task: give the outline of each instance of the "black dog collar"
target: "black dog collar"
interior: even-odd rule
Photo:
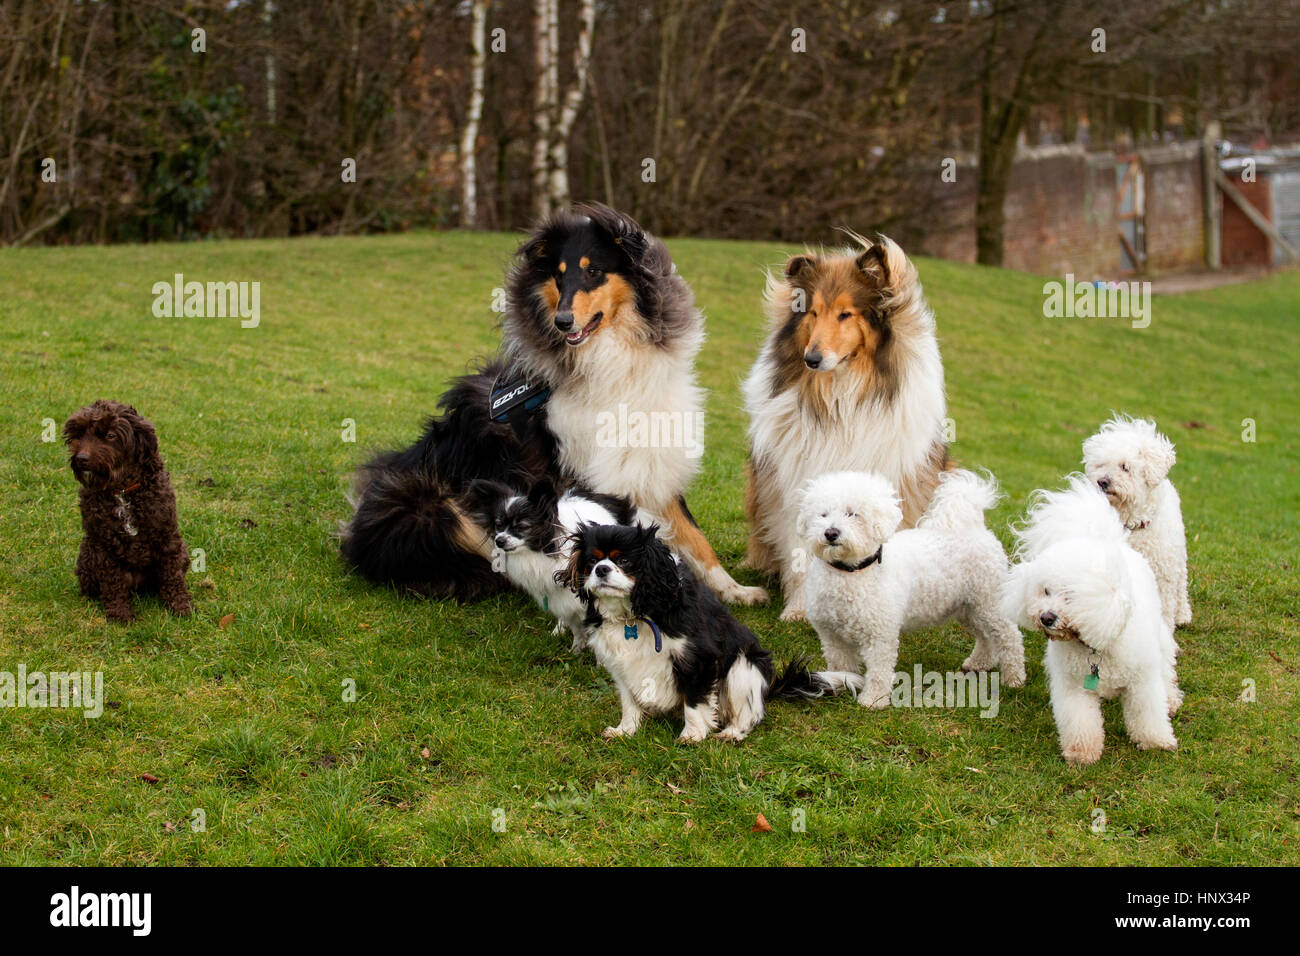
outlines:
[[[875,553],[865,559],[856,565],[852,565],[839,561],[834,561],[828,562],[831,566],[839,570],[850,573],[862,570],[875,563],[881,562],[883,553],[883,543]]]

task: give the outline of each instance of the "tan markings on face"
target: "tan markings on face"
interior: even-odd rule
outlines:
[[[631,286],[623,279],[615,275],[607,275],[605,282],[592,290],[575,292],[572,302],[572,308],[575,320],[575,327],[579,329],[585,328],[598,314],[602,314],[601,323],[593,332],[599,332],[609,327],[616,319],[622,309],[632,303],[634,296]]]
[[[566,273],[567,268],[567,264],[563,261],[559,263],[558,271],[562,274]]]
[[[553,314],[557,309],[560,299],[560,294],[557,283],[554,279],[549,279],[542,286],[540,290],[541,297],[548,310]]]
[[[855,303],[852,294],[846,291],[836,293],[833,289],[828,296],[820,290],[814,292],[810,310],[803,322],[801,331],[805,340],[805,354],[818,350],[824,357],[824,361],[832,360],[836,366],[844,360],[856,357],[862,352],[874,353],[878,336]]]
[[[590,265],[590,261],[589,257],[581,257],[579,264],[581,268],[585,270]]]

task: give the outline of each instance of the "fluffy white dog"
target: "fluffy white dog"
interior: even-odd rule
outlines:
[[[1017,563],[1006,580],[1002,605],[1004,613],[1025,625],[1042,631],[1048,638],[1045,660],[1052,706],[1063,757],[1073,765],[1089,765],[1099,759],[1105,744],[1101,700],[1120,696],[1128,735],[1140,749],[1177,749],[1170,719],[1183,701],[1176,679],[1173,631],[1163,618],[1156,578],[1146,560],[1131,547],[1120,519],[1093,482],[1076,473],[1065,491],[1037,492],[1025,524],[1018,529]]]
[[[1148,561],[1158,583],[1164,620],[1173,628],[1192,621],[1188,592],[1186,539],[1179,495],[1167,476],[1176,460],[1174,445],[1157,430],[1154,421],[1116,415],[1083,443],[1084,472],[1106,496],[1129,532],[1129,544]]]
[[[897,531],[904,518],[896,491],[888,480],[877,473],[831,472],[810,480],[802,494],[796,527],[805,547],[814,557],[804,583],[806,618],[818,633],[829,669],[856,672],[866,663],[866,683],[857,700],[865,706],[878,709],[889,706],[901,634],[956,619],[975,632],[976,646],[962,668],[979,671],[1001,666],[1001,679],[1007,686],[1020,687],[1025,679],[1023,639],[1020,629],[999,610],[1000,589],[1007,572],[1007,558],[997,538],[985,527],[983,512],[994,506],[999,495],[995,483],[964,470],[944,473],[931,502],[915,528]]]

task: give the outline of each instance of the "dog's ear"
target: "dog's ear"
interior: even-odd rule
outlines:
[[[474,479],[466,488],[464,499],[473,516],[481,520],[485,527],[491,530],[493,514],[497,503],[512,492],[508,487],[498,482],[488,479]]]
[[[153,425],[132,406],[126,406],[117,412],[119,423],[124,422],[130,428],[134,463],[143,472],[156,471],[162,467],[157,437]]]
[[[576,531],[567,537],[565,545],[568,549],[568,557],[566,565],[555,572],[553,580],[575,593],[585,601],[588,597],[584,587],[585,579],[584,568],[585,550],[585,536],[589,526],[584,523],[579,525]]]
[[[544,477],[533,483],[528,492],[527,499],[531,505],[538,509],[554,507],[558,499],[557,489],[551,479]]]
[[[896,267],[891,266],[891,258],[901,256],[901,250],[885,236],[879,236],[878,240],[858,255],[855,261],[856,266],[863,281],[871,291],[871,310],[874,316],[880,319],[886,319],[890,311],[888,303],[897,293],[896,283],[899,278]]]
[[[634,264],[640,265],[644,264],[651,247],[650,237],[640,225],[630,217],[600,202],[590,201],[578,205],[578,211],[588,216],[596,227],[603,232],[628,258]]]
[[[1030,591],[1032,581],[1031,564],[1019,563],[1011,566],[1001,585],[999,596],[999,608],[1002,616],[1020,626],[1036,627],[1036,623],[1029,619]]]
[[[636,570],[636,581],[631,597],[632,610],[635,615],[658,620],[661,624],[672,616],[682,599],[682,587],[678,565],[670,550],[658,537],[658,526],[652,525],[648,527],[638,526],[637,542],[641,557]]]
[[[81,438],[88,428],[91,420],[91,410],[88,406],[72,414],[64,424],[63,434],[66,445]]]
[[[1153,437],[1145,441],[1142,450],[1142,456],[1146,472],[1148,486],[1154,487],[1163,481],[1176,462],[1175,446],[1167,437],[1156,432]]]
[[[903,516],[899,500],[895,497],[885,500],[863,503],[868,506],[859,509],[858,513],[863,520],[867,532],[873,541],[883,543],[889,540],[901,525]]]
[[[809,255],[796,255],[789,258],[785,267],[785,275],[787,279],[796,279],[802,276],[809,275],[816,269],[817,265],[815,258]]]

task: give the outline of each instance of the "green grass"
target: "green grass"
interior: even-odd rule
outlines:
[[[1122,320],[1044,319],[1040,278],[923,259],[919,267],[939,323],[959,460],[994,470],[1009,496],[989,520],[1002,537],[1032,488],[1053,485],[1078,463],[1081,440],[1114,409],[1155,416],[1179,447],[1175,472],[1188,527],[1195,623],[1180,635],[1186,705],[1176,719],[1177,754],[1137,752],[1108,707],[1106,754],[1093,768],[1069,769],[1058,754],[1036,635],[1026,637],[1031,676],[1025,689],[1004,691],[996,720],[969,710],[863,711],[848,700],[777,705],[745,745],[678,746],[674,722],[651,720],[634,740],[605,743],[599,733],[619,712],[614,688],[590,658],[574,659],[527,599],[515,594],[468,607],[400,599],[343,573],[331,534],[344,515],[348,475],[369,449],[409,442],[444,385],[497,342],[490,304],[515,238],[447,233],[364,238],[7,251],[0,256],[0,497],[0,670],[102,670],[110,706],[97,721],[63,710],[0,709],[0,862],[96,864],[850,864],[1294,864],[1300,819],[1296,530],[1300,501],[1296,371],[1300,358],[1300,273],[1156,302],[1152,327],[1134,331]],[[75,490],[61,444],[41,442],[42,424],[100,396],[131,401],[158,425],[188,546],[206,550],[207,572],[190,575],[198,614],[182,621],[146,598],[133,626],[113,626],[77,592],[73,568],[80,535]],[[670,244],[709,319],[699,371],[711,394],[707,452],[690,503],[729,569],[743,558],[745,422],[738,386],[761,341],[761,269],[793,251],[773,244],[681,240]],[[244,331],[234,319],[153,319],[150,286],[180,270],[189,278],[261,281],[262,327]],[[958,669],[971,641],[951,626],[905,639],[899,668]],[[737,612],[780,657],[818,648],[810,628],[779,624],[776,606]],[[343,419],[356,420],[357,444],[341,441]],[[1259,440],[1242,442],[1242,419],[1255,419]],[[1244,679],[1255,681],[1257,702],[1239,701]],[[1092,832],[1095,808],[1105,812],[1105,832]],[[773,832],[750,832],[761,811]]]

